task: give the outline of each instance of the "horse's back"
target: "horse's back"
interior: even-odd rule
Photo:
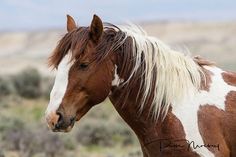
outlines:
[[[209,147],[209,150],[217,157],[219,156],[230,157],[236,156],[236,73],[232,72],[228,72],[222,71],[218,73],[212,69],[213,76],[212,74],[212,83],[209,92],[209,99],[220,99],[216,101],[211,100],[208,102],[217,102],[220,104],[214,103],[205,104],[199,108],[198,114],[198,118],[199,130],[202,136],[205,143],[219,146],[219,149],[215,149],[215,147]],[[212,96],[211,94],[216,94],[216,96]]]
[[[224,116],[222,120],[223,128],[225,137],[228,144],[230,148],[231,153],[229,154],[233,157],[234,156],[236,156],[236,90],[231,90],[226,97],[225,106],[225,110]],[[222,75],[224,80],[227,84],[236,88],[236,73],[234,72],[224,72]]]

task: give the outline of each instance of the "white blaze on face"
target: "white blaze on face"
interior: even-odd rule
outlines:
[[[59,107],[61,103],[67,88],[68,82],[69,71],[73,63],[70,63],[70,58],[69,52],[61,61],[59,65],[58,64],[58,68],[55,80],[54,85],[50,94],[50,101],[46,111],[46,116],[48,116],[52,113],[55,113],[56,111]]]

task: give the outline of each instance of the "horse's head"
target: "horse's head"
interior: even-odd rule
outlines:
[[[54,85],[50,95],[50,101],[46,111],[46,119],[49,126],[53,131],[62,131],[67,132],[71,130],[75,122],[79,120],[84,115],[95,105],[104,101],[110,92],[114,75],[114,57],[113,52],[103,56],[102,59],[98,60],[99,56],[101,57],[100,53],[106,49],[107,44],[105,43],[107,40],[107,36],[103,28],[103,24],[101,20],[98,16],[94,15],[93,19],[89,27],[77,27],[73,18],[68,15],[67,18],[67,29],[68,33],[62,38],[49,60],[50,65],[56,68],[57,72]]]

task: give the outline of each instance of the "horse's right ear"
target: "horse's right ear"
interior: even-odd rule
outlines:
[[[73,18],[69,15],[67,15],[67,31],[70,32],[75,29],[77,29],[76,23],[75,22]]]
[[[103,24],[100,18],[96,15],[95,16],[94,14],[93,19],[90,26],[90,33],[92,40],[96,43],[97,43],[102,35],[103,31]]]

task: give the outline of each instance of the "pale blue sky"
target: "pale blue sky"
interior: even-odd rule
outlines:
[[[141,21],[168,20],[219,20],[236,20],[236,0],[0,0],[0,31],[7,30],[35,29],[58,28],[64,27],[66,14],[70,14],[75,17],[77,22],[81,25],[87,25],[90,21],[94,13],[100,16],[104,21],[109,22],[118,23],[128,21],[138,22]]]

